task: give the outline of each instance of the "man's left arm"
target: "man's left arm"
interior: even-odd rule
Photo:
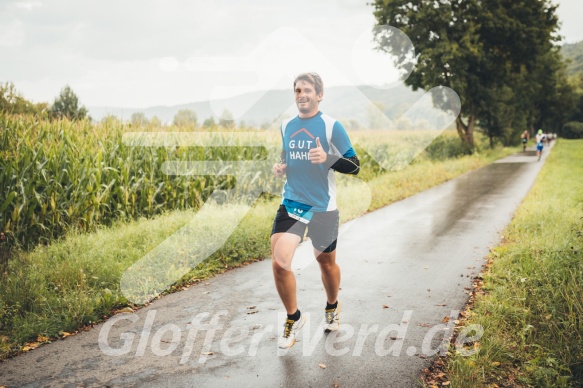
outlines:
[[[360,170],[360,162],[357,156],[352,149],[348,150],[353,152],[347,152],[343,157],[339,157],[335,155],[329,154],[324,165],[328,168],[330,168],[341,173],[348,174],[357,175]],[[353,156],[346,156],[351,154]]]
[[[329,153],[325,163],[326,167],[330,168],[341,173],[356,175],[360,172],[360,162],[354,150],[344,127],[337,120],[334,124],[332,132],[332,143],[338,152],[342,157]]]

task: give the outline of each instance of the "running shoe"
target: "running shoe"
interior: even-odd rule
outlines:
[[[339,319],[341,307],[339,300],[336,309],[325,309],[325,317],[324,328],[326,332],[336,331],[339,330],[340,322],[340,317]]]
[[[278,343],[278,347],[282,349],[289,349],[295,344],[298,333],[304,325],[307,319],[302,315],[299,320],[295,321],[291,319],[286,319],[284,326],[284,331],[282,337],[279,338]]]

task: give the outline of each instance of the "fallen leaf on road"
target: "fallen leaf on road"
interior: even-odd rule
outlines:
[[[320,368],[325,369],[326,369],[326,365],[321,363],[319,365]]]
[[[257,307],[255,306],[251,306],[247,307],[247,309],[254,309]]]
[[[384,306],[383,304],[383,308],[388,309],[389,307],[389,306],[385,304]]]
[[[119,310],[118,309],[118,313],[132,313],[134,312],[132,308],[130,307],[126,307]]]
[[[447,316],[442,319],[442,323],[446,323],[449,322],[450,318],[450,317]]]
[[[35,342],[36,343],[26,343],[24,347],[22,349],[23,352],[26,352],[30,350],[36,349],[40,344]]]
[[[247,314],[254,314],[258,312],[257,310],[251,310],[253,311],[248,311]]]
[[[209,294],[209,291],[204,291],[206,292],[202,292],[202,294]]]
[[[208,355],[206,356],[210,355],[214,355],[214,352],[203,352],[202,355]]]
[[[438,304],[435,306],[447,306],[447,304]]]

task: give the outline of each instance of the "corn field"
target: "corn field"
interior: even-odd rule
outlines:
[[[11,244],[27,248],[58,237],[71,227],[90,232],[96,225],[109,223],[115,219],[134,219],[156,215],[166,210],[198,208],[216,188],[230,188],[234,182],[228,177],[196,176],[172,176],[163,173],[161,167],[164,162],[171,161],[266,159],[265,148],[248,149],[189,147],[134,147],[123,144],[122,137],[124,132],[135,130],[130,126],[115,122],[97,126],[87,121],[40,121],[24,116],[0,116],[0,229]]]
[[[281,145],[281,137],[276,127],[266,131],[246,132],[248,141],[259,146],[249,147],[245,141],[229,138],[218,128],[215,133],[205,133],[207,146],[198,146],[183,142],[159,142],[155,145],[135,146],[124,141],[124,134],[141,131],[151,135],[164,134],[163,139],[172,139],[173,134],[185,135],[174,128],[136,128],[113,119],[97,125],[86,121],[49,121],[27,116],[0,115],[0,232],[5,233],[7,246],[18,246],[28,250],[39,243],[47,243],[72,228],[83,231],[91,231],[98,225],[108,225],[114,220],[128,220],[154,216],[168,210],[199,208],[215,189],[243,188],[266,187],[273,184],[269,166],[278,158]],[[360,178],[366,180],[386,169],[405,168],[434,136],[422,131],[406,132],[361,131],[350,133],[362,165]],[[262,161],[262,168],[247,171],[239,181],[228,175],[204,176],[175,175],[164,173],[165,162],[211,161],[230,161]],[[439,151],[444,149],[441,143],[457,144],[458,140],[451,134],[445,137],[441,136]],[[270,193],[276,193],[281,189],[276,188]],[[440,159],[448,155],[439,155]]]

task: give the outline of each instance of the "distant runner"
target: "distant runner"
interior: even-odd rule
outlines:
[[[336,205],[336,191],[334,171],[357,175],[360,169],[360,163],[344,128],[338,121],[319,111],[319,104],[323,97],[323,82],[317,73],[305,73],[296,77],[294,84],[295,101],[299,111],[299,115],[282,123],[281,128],[283,146],[280,161],[273,166],[274,177],[287,176],[282,195],[283,199],[273,222],[271,240],[272,264],[276,287],[287,313],[283,335],[278,341],[278,346],[283,349],[289,348],[295,344],[298,331],[302,328],[306,321],[297,306],[295,276],[291,269],[291,264],[296,248],[303,239],[307,227],[307,235],[311,240],[315,257],[318,261],[327,298],[324,327],[326,331],[338,331],[340,308],[338,294],[341,276],[340,269],[336,262],[336,240],[338,235],[339,215]]]
[[[523,152],[527,151],[526,150],[527,143],[529,138],[529,134],[527,130],[523,130],[525,131],[521,134],[521,139],[523,146]]]
[[[538,161],[540,161],[542,153],[543,147],[544,149],[544,143],[543,143],[546,139],[546,137],[542,130],[543,129],[539,129],[537,134],[536,137],[537,149],[537,153]]]

